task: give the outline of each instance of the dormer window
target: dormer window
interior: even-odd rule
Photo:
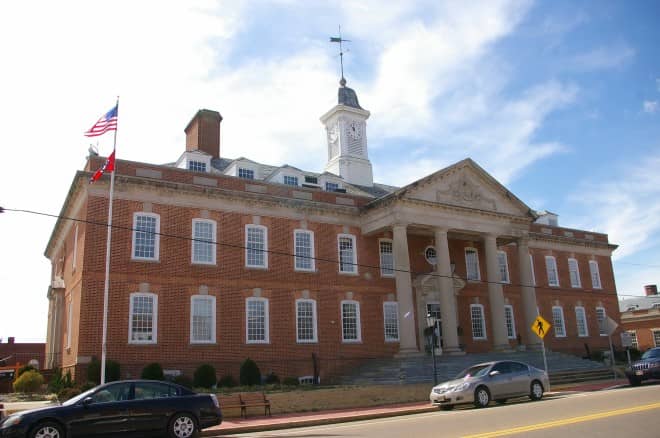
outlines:
[[[284,175],[283,180],[284,184],[287,185],[294,186],[298,186],[298,177],[294,176],[286,175]]]
[[[254,170],[245,168],[239,168],[238,171],[238,177],[241,178],[253,180],[254,178]]]
[[[331,192],[337,191],[338,188],[339,190],[339,185],[338,183],[330,182],[326,182],[325,185],[325,190]]]
[[[305,176],[305,183],[312,184],[318,184],[318,178],[314,176]]]
[[[188,170],[199,172],[206,172],[206,163],[198,161],[196,161],[190,160],[192,161],[188,161]]]

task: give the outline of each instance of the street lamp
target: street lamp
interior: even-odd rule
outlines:
[[[436,366],[435,343],[435,326],[438,319],[429,312],[426,318],[427,322],[427,326],[431,328],[431,349],[433,369],[433,378],[434,386],[437,385],[437,373]]]

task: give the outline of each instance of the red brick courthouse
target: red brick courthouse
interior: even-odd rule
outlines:
[[[322,171],[312,172],[289,166],[271,166],[245,158],[229,159],[221,156],[220,133],[222,118],[216,111],[200,110],[187,125],[185,150],[175,163],[163,165],[117,160],[114,195],[108,318],[107,357],[120,363],[123,376],[138,376],[145,363],[158,362],[167,370],[178,370],[188,375],[201,363],[212,363],[220,375],[238,376],[239,363],[250,356],[265,373],[272,371],[281,377],[302,377],[314,374],[314,356],[326,381],[361,359],[425,353],[428,313],[438,318],[439,345],[444,355],[539,347],[540,340],[529,331],[538,312],[554,326],[544,340],[548,349],[584,354],[586,344],[593,349],[608,349],[608,338],[599,332],[598,321],[608,316],[620,320],[610,254],[616,249],[605,234],[562,228],[553,213],[533,211],[469,157],[401,188],[374,182],[368,153],[367,120],[370,115],[343,81],[339,89],[338,104],[320,118],[327,135],[328,161]],[[87,181],[105,159],[94,155],[75,176],[44,254],[52,261],[46,364],[80,372],[93,357],[101,358],[103,302],[109,174],[93,185]]]

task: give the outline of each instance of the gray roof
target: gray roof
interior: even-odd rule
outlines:
[[[338,104],[359,109],[363,109],[359,104],[356,92],[352,89],[346,86],[346,81],[343,77],[340,82],[341,86],[338,90]]]
[[[660,305],[660,294],[658,295],[653,295],[641,297],[632,298],[624,299],[619,301],[619,308],[621,312],[624,312],[634,308],[634,310],[648,310],[654,307],[654,303]]]

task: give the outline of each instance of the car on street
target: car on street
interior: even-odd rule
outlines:
[[[86,436],[117,436],[121,435],[148,436],[154,434],[166,435],[172,438],[189,438],[199,436],[199,430],[222,423],[222,416],[218,400],[214,394],[199,394],[184,387],[169,382],[146,380],[123,380],[100,385],[68,400],[58,406],[52,406],[15,413],[0,421],[0,438],[72,438]]]
[[[639,386],[643,380],[654,379],[660,379],[660,347],[652,348],[643,353],[640,360],[633,362],[631,366],[625,370],[625,374],[632,386]]]
[[[433,387],[430,393],[430,402],[444,410],[452,410],[454,406],[464,404],[474,404],[477,408],[487,407],[492,400],[501,405],[509,399],[527,396],[532,400],[540,400],[549,385],[549,379],[546,372],[527,364],[515,361],[503,360],[476,364],[462,371],[452,380],[441,383]]]

